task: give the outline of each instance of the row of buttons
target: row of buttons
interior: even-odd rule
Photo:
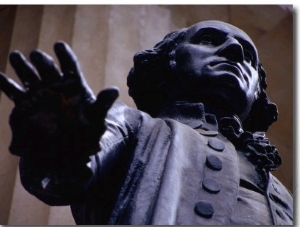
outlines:
[[[288,221],[293,221],[292,213],[291,208],[280,199],[273,194],[269,193],[270,199],[277,204],[277,208],[273,211],[286,223],[291,223]],[[201,129],[195,129],[202,135],[210,137],[207,144],[209,148],[213,149],[215,151],[219,152],[223,152],[225,148],[225,144],[218,139],[212,138],[218,135],[217,131],[208,131]],[[214,208],[210,202],[206,201],[200,201],[195,204],[195,213],[202,217],[207,218],[211,218],[214,213]],[[205,178],[202,182],[202,188],[206,191],[210,193],[215,194],[219,193],[221,189],[221,185],[213,179],[209,178]],[[221,159],[215,155],[211,154],[206,156],[206,166],[212,170],[217,171],[221,171],[223,166]],[[274,191],[280,195],[281,193],[277,186],[272,184]],[[285,209],[279,209],[283,207]],[[274,182],[279,184],[276,181]]]
[[[272,207],[276,208],[272,211],[283,221],[282,224],[293,223],[293,213],[291,208],[285,202],[274,195],[276,194],[280,195],[282,193],[278,187],[278,186],[272,183],[272,187],[275,194],[270,193],[268,194],[271,201],[275,203]],[[202,126],[202,129],[196,129],[200,134],[209,137],[207,145],[211,149],[216,152],[223,152],[225,149],[225,144],[220,140],[214,137],[218,135],[218,132],[208,128],[204,131]],[[195,204],[194,210],[196,214],[202,217],[207,218],[211,218],[215,212],[211,202],[205,200],[201,200]],[[205,177],[202,183],[202,189],[212,194],[216,194],[220,192],[221,188],[220,183],[210,178]],[[221,171],[223,167],[223,164],[220,158],[213,154],[209,154],[206,158],[206,166],[210,169],[214,171]],[[276,179],[274,182],[277,184]]]
[[[195,204],[194,211],[200,216],[201,216],[205,218],[211,218],[214,212],[214,209],[211,203],[206,201],[200,201]],[[202,182],[202,188],[206,191],[210,193],[215,194],[219,193],[221,189],[221,185],[217,182],[214,180],[210,178],[205,178]],[[217,156],[213,155],[208,155],[206,159],[206,166],[211,169],[215,171],[221,171],[222,169],[222,162]],[[218,139],[214,138],[210,138],[207,143],[208,147],[209,147],[215,151],[219,152],[223,152],[225,148],[225,144],[223,142]],[[196,129],[199,133],[205,136],[213,137],[218,135],[218,131],[208,131],[201,129]]]

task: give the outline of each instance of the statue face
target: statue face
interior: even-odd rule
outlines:
[[[239,29],[231,25],[217,21],[204,21],[187,28],[187,34],[185,40],[175,48],[176,53],[175,57],[176,65],[175,73],[177,78],[178,86],[175,86],[176,93],[181,94],[186,97],[193,97],[193,99],[201,101],[213,96],[216,101],[215,105],[226,105],[243,120],[248,114],[255,99],[255,95],[258,89],[258,56],[256,48],[252,41],[246,33]]]

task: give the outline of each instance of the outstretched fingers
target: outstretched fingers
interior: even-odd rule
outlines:
[[[16,104],[21,101],[24,97],[25,96],[25,92],[21,86],[11,79],[6,77],[4,74],[0,73],[0,90],[1,90],[5,93],[8,98],[15,102],[15,104]]]
[[[24,86],[26,90],[33,90],[37,89],[40,83],[38,76],[33,67],[26,59],[23,54],[18,51],[13,51],[9,56],[9,60],[17,75],[20,79]]]
[[[89,87],[81,70],[81,68],[77,58],[70,46],[65,43],[61,41],[58,42],[54,44],[54,50],[56,54],[59,61],[61,70],[65,79],[74,79],[78,81],[84,89],[87,95],[88,96],[94,99],[94,96],[92,91],[90,87]]]
[[[61,78],[59,71],[53,60],[53,58],[47,54],[43,52],[38,50],[33,50],[30,55],[30,59],[33,64],[37,70],[43,83],[47,84],[59,81]]]
[[[60,64],[61,70],[66,77],[71,78],[79,78],[81,79],[83,77],[80,66],[78,62],[77,58],[75,54],[70,47],[70,46],[63,42],[56,42],[54,46],[54,50],[56,54]]]

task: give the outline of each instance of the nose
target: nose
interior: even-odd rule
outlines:
[[[226,58],[231,61],[242,63],[244,60],[244,55],[243,48],[239,42],[234,38],[232,37],[228,37],[228,39],[221,45],[221,49],[217,52],[218,56],[221,56]]]

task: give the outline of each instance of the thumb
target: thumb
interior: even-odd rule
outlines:
[[[94,104],[94,108],[99,112],[104,115],[106,115],[107,112],[111,107],[116,99],[118,98],[119,94],[119,89],[116,87],[109,87],[99,92],[99,93]]]

